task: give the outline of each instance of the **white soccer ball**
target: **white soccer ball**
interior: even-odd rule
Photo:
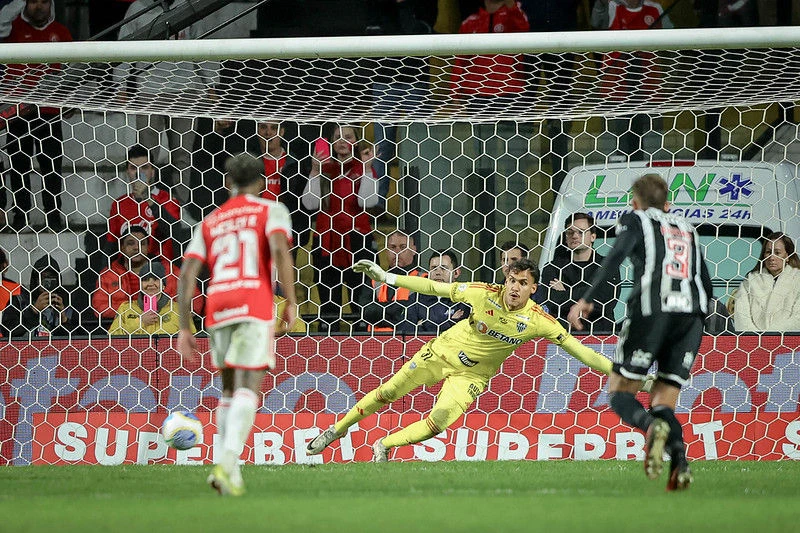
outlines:
[[[185,411],[177,411],[169,414],[164,421],[162,427],[161,431],[167,445],[178,450],[187,450],[203,442],[203,428],[199,419],[192,413]]]

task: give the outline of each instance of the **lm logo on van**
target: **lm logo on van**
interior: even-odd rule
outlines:
[[[711,204],[725,206],[749,206],[749,203],[739,203],[745,198],[753,195],[752,180],[739,173],[735,173],[719,180],[720,187],[718,193],[718,198],[706,198],[711,187],[718,175],[714,173],[706,173],[696,185],[688,173],[677,173],[669,185],[668,201],[673,205]],[[628,206],[632,198],[632,193],[630,189],[623,196],[600,196],[600,190],[606,178],[606,175],[596,175],[585,197],[585,206],[589,207],[604,206]],[[683,190],[690,201],[679,202],[679,196]],[[723,197],[728,200],[723,202]]]

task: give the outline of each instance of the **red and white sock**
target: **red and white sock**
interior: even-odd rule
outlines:
[[[231,404],[227,413],[223,441],[223,467],[230,473],[233,478],[239,476],[238,460],[243,451],[245,442],[253,426],[255,415],[261,399],[260,395],[247,388],[238,388],[234,393]]]
[[[220,441],[224,443],[225,430],[225,426],[229,409],[233,398],[222,396],[220,399],[214,413],[216,426]]]

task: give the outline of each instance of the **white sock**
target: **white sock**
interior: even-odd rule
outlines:
[[[223,444],[223,466],[231,475],[233,481],[240,476],[238,464],[238,460],[244,449],[244,444],[252,428],[260,398],[256,393],[246,388],[239,388],[234,393],[232,401],[226,416]]]
[[[219,435],[220,442],[224,443],[225,427],[227,415],[233,398],[224,396],[219,399],[218,405],[214,412],[217,430],[217,434]]]

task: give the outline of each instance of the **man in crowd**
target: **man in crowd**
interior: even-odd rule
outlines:
[[[160,257],[171,261],[180,259],[180,247],[189,240],[191,231],[189,227],[181,221],[181,207],[168,191],[156,183],[156,169],[151,160],[149,150],[139,144],[129,148],[125,176],[129,182],[129,193],[119,197],[112,204],[109,216],[109,231],[105,248],[108,256],[112,255],[123,226],[137,225],[146,229],[149,233],[148,254],[152,257]]]
[[[4,335],[13,338],[21,338],[78,335],[85,335],[86,331],[81,327],[80,313],[69,305],[69,295],[62,285],[60,264],[51,256],[45,255],[35,262],[31,271],[29,286],[17,295],[12,297],[10,303],[2,312],[2,322]]]
[[[373,281],[374,297],[372,301],[364,304],[363,309],[363,316],[373,332],[392,332],[407,329],[405,322],[407,308],[414,301],[411,294],[407,289],[394,287],[387,284]],[[388,235],[386,242],[386,251],[389,267],[388,273],[412,276],[427,276],[417,266],[417,246],[413,237],[400,230],[396,230]]]
[[[592,216],[586,213],[577,212],[566,219],[562,244],[569,252],[557,254],[552,262],[546,265],[542,273],[541,291],[546,297],[546,303],[550,313],[561,321],[563,325],[568,326],[567,317],[571,307],[589,288],[591,280],[604,258],[593,249],[593,244],[597,237],[597,230]],[[617,288],[620,282],[620,274],[617,268],[595,292],[595,305],[592,312],[583,317],[585,327],[589,332],[606,334],[614,332],[614,308],[617,302]]]
[[[408,333],[429,334],[437,334],[445,331],[462,319],[468,316],[470,311],[469,305],[461,302],[454,302],[450,299],[434,295],[418,294],[415,302],[407,309],[406,322],[409,328]],[[460,275],[461,271],[457,254],[452,250],[438,250],[430,257],[429,264],[428,277],[433,281],[444,283],[454,283]]]
[[[303,206],[300,200],[307,181],[307,173],[303,175],[298,161],[287,153],[285,146],[285,126],[276,122],[258,122],[257,127],[257,149],[256,153],[261,154],[261,160],[264,166],[264,174],[266,178],[266,187],[261,197],[267,199],[280,202],[286,206],[290,213],[293,232],[293,254],[296,259],[297,248],[307,243],[310,237],[311,215]]]
[[[23,104],[17,105],[17,116],[8,120],[6,150],[10,160],[9,176],[14,205],[12,227],[18,231],[24,229],[29,223],[28,217],[33,205],[33,194],[30,179],[35,153],[43,180],[42,200],[48,229],[55,232],[63,230],[65,226],[60,214],[61,202],[60,195],[64,188],[62,175],[63,141],[61,109],[51,107]],[[49,42],[72,42],[70,31],[63,25],[55,21],[55,10],[52,0],[26,0],[22,13],[13,21],[10,34],[4,41],[14,43]],[[8,83],[12,82],[29,87],[36,86],[45,77],[60,70],[61,64],[9,64],[6,69],[4,77]]]

